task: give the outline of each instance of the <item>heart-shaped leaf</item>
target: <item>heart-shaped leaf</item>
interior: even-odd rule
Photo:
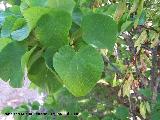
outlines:
[[[25,43],[23,42],[17,42],[13,41],[10,39],[0,39],[0,78],[5,81],[7,81],[9,80],[10,85],[15,88],[22,87],[23,83],[24,75],[24,69],[22,69],[21,59],[24,54],[26,53],[27,49],[27,47]]]
[[[48,6],[55,9],[66,11],[71,14],[75,5],[75,4],[74,0],[48,0]]]
[[[72,19],[70,14],[66,12],[57,10],[52,10],[47,14],[42,16],[40,20],[39,20],[35,29],[35,34],[38,39],[42,45],[46,46],[44,47],[48,47],[52,46],[58,48],[59,48],[63,46],[68,43],[68,38],[69,30],[71,27]]]
[[[30,32],[36,25],[38,20],[44,15],[50,11],[50,9],[41,7],[32,7],[24,11],[23,15],[27,22],[30,29]]]
[[[104,15],[100,14],[92,14],[85,16],[82,21],[82,25],[83,37],[84,41],[91,45],[96,47],[99,48],[106,48],[110,50],[112,50],[114,45],[116,41],[116,39],[118,28],[116,22],[109,16]]]
[[[66,87],[73,95],[78,96],[83,96],[90,92],[92,88],[96,85],[97,81],[100,79],[103,69],[104,66],[103,61],[101,56],[96,49],[95,49],[91,47],[87,46],[80,48],[78,52],[76,52],[69,46],[65,46],[58,51],[54,56],[53,61],[53,65],[56,71],[59,75],[63,81],[63,82]]]

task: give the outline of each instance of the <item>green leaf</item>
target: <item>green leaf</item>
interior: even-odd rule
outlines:
[[[138,7],[139,1],[141,0],[134,0],[134,2],[130,10],[130,14],[136,11]]]
[[[20,29],[17,30],[12,32],[11,35],[12,39],[17,41],[21,41],[25,39],[29,36],[30,31],[28,26],[26,25]]]
[[[42,54],[44,50],[45,49],[37,50],[38,49],[34,50],[30,58],[29,59],[27,66],[27,70],[29,71],[31,67],[36,61],[42,57]]]
[[[160,93],[158,93],[157,96],[157,103],[160,103]]]
[[[136,41],[134,47],[137,47],[137,51],[138,53],[140,49],[142,44],[144,44],[147,40],[147,32],[144,30],[140,35],[138,39]]]
[[[140,105],[140,113],[145,120],[146,117],[146,110],[147,110],[144,102],[141,102]]]
[[[99,120],[99,118],[95,116],[90,116],[85,120]]]
[[[114,114],[108,114],[101,120],[117,120]]]
[[[151,41],[151,48],[157,47],[156,46],[158,43],[160,34],[156,33],[152,34],[153,33],[151,32],[149,33],[153,35],[152,36],[150,39]]]
[[[144,25],[146,20],[146,12],[143,10],[139,19],[138,25]]]
[[[23,27],[26,23],[25,19],[23,18],[19,18],[15,20],[17,21],[14,22],[13,28],[12,26],[12,31],[15,31]]]
[[[121,28],[121,32],[123,32],[127,30],[128,30],[128,28],[132,27],[133,23],[132,21],[126,21],[126,22],[122,24]]]
[[[0,40],[0,50],[1,50],[0,53],[0,78],[2,78],[2,80],[6,81],[10,80],[10,85],[13,87],[21,87],[22,85],[24,73],[23,69],[22,71],[21,60],[22,56],[25,54],[26,50],[27,49],[25,44],[24,43],[10,42],[6,45],[6,43],[5,39],[1,40]],[[5,47],[1,46],[1,45],[5,45]],[[3,48],[2,50],[1,48]]]
[[[12,15],[18,18],[21,17],[22,17],[21,10],[20,12],[20,7],[16,5],[13,6],[8,8],[7,8],[6,12],[7,10],[10,14],[11,15]]]
[[[1,11],[0,14],[1,18],[2,16],[2,20],[5,20],[3,19],[9,16],[11,16],[18,17],[16,18],[22,17],[22,14],[21,14],[19,6],[11,6],[13,7],[9,7],[4,10],[6,11]]]
[[[129,98],[130,94],[131,86],[134,79],[132,74],[131,73],[128,79],[129,80],[126,80],[123,86],[123,96],[128,96]]]
[[[136,28],[139,22],[139,20],[141,16],[143,9],[144,4],[144,0],[139,0],[137,11],[137,15],[134,23],[134,28]]]
[[[151,109],[150,105],[148,101],[145,102],[146,109],[148,113],[151,113]]]
[[[36,114],[29,116],[28,116],[27,120],[43,120],[42,116],[43,117],[44,116],[40,115],[34,115]],[[45,115],[45,117],[46,117],[46,116]],[[17,119],[16,118],[16,120],[17,120]],[[20,118],[20,120],[21,120],[21,119]]]
[[[12,113],[13,112],[13,108],[9,106],[5,107],[4,107],[1,112],[3,114],[8,113]]]
[[[7,38],[0,38],[0,51],[1,53],[2,49],[6,47],[11,41],[11,39]]]
[[[160,112],[155,112],[151,114],[151,120],[159,120],[160,116]]]
[[[29,112],[28,109],[25,108],[20,106],[21,107],[17,107],[14,111],[14,113],[25,113]],[[21,118],[24,118],[25,114],[24,116],[16,114],[16,115],[13,116],[15,120],[24,120]]]
[[[65,86],[73,95],[78,96],[83,96],[90,92],[100,78],[103,70],[103,61],[101,56],[100,55],[94,48],[87,46],[80,48],[78,52],[75,52],[71,47],[67,46],[66,46],[62,48],[54,55],[53,61],[53,65],[56,71],[60,76]]]
[[[53,95],[52,94],[52,93],[48,95],[44,102],[44,107],[48,109],[52,109],[53,107],[56,103],[56,101]],[[59,90],[58,89],[58,91],[59,91]],[[62,104],[61,103],[61,105],[62,105]]]
[[[22,0],[7,0],[8,3],[14,5],[20,5],[21,1]]]
[[[41,7],[30,7],[32,8],[27,8],[29,9],[25,10],[23,14],[25,19],[26,19],[27,22],[30,29],[31,30],[36,26],[37,22],[44,14],[48,13],[50,9]]]
[[[124,2],[119,2],[119,3],[117,7],[116,11],[114,15],[114,19],[117,21],[119,21],[122,16],[126,11],[127,9],[126,3]]]
[[[83,14],[82,13],[80,9],[79,8],[75,8],[72,15],[73,22],[80,26],[81,24]]]
[[[16,108],[16,109],[19,108],[23,108],[27,111],[31,110],[30,109],[30,107],[28,103],[26,102],[27,103],[22,103],[21,105]]]
[[[106,9],[104,13],[106,14],[104,15],[108,15],[113,17],[116,11],[117,5],[118,4],[111,4],[107,5],[105,9]]]
[[[22,70],[25,70],[26,66],[27,68],[28,62],[29,60],[31,55],[34,51],[36,48],[36,46],[31,49],[31,50],[27,52],[23,55],[21,60]]]
[[[150,88],[146,87],[148,88],[141,88],[139,91],[139,93],[146,97],[150,98],[152,96],[152,92],[151,88]]]
[[[30,7],[41,6],[47,6],[48,0],[25,0],[25,1]]]
[[[40,104],[39,102],[35,101],[34,101],[31,106],[32,108],[32,110],[39,110]]]
[[[22,13],[29,7],[27,3],[25,2],[21,2],[20,9]]]
[[[53,107],[59,111],[64,110],[71,113],[78,112],[80,111],[80,104],[78,103],[78,99],[71,94],[66,88],[63,87],[57,91],[54,95],[55,101],[56,103]]]
[[[50,92],[54,92],[58,90],[61,86],[61,85],[59,81],[60,78],[58,76],[55,72],[48,68],[47,67],[43,58],[39,58],[38,60],[34,62],[28,72],[28,76],[29,80],[30,80],[35,84],[43,89],[48,90]]]
[[[74,0],[48,0],[48,6],[53,8],[66,11],[70,13],[71,14],[75,5],[75,4]]]
[[[119,106],[116,110],[116,116],[122,120],[126,120],[127,117],[129,117],[129,111],[127,107],[123,106]]]
[[[51,46],[52,47],[48,47],[45,52],[44,55],[45,60],[49,68],[53,68],[53,56],[58,50],[58,48],[55,48]],[[56,46],[55,45],[55,47],[56,47]]]
[[[64,45],[68,43],[68,38],[69,30],[71,27],[72,20],[70,15],[66,12],[62,11],[51,10],[48,14],[45,15],[38,21],[37,26],[35,29],[35,34],[38,39],[42,45],[44,45],[46,47],[52,46],[56,46],[56,48],[59,48]]]
[[[80,117],[82,118],[80,119],[85,119],[89,116],[89,112],[88,111],[84,111],[82,112]]]
[[[90,14],[92,15],[85,16],[82,21],[82,25],[83,37],[84,41],[93,46],[100,48],[106,48],[110,50],[112,50],[115,43],[116,42],[118,27],[115,21],[109,16],[98,14]]]
[[[17,18],[14,16],[9,16],[5,19],[5,23],[4,21],[1,32],[1,36],[2,38],[9,37],[10,37],[10,35],[12,31],[12,27],[13,27],[15,22]]]
[[[5,17],[7,17],[3,14],[6,12],[2,11],[0,14],[0,28],[5,20]]]

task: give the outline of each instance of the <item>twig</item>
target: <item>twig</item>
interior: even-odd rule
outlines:
[[[111,65],[115,72],[118,74],[122,75],[121,71],[114,65],[112,63],[108,58],[108,57],[103,55],[103,60]]]

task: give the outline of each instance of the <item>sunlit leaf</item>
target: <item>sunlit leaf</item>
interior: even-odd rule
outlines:
[[[72,13],[73,9],[75,5],[75,4],[74,0],[48,0],[48,5],[49,7],[61,10],[68,11],[66,12]]]
[[[114,19],[117,21],[119,21],[122,16],[124,13],[125,11],[126,13],[127,7],[125,2],[119,2],[115,13],[114,15]]]
[[[138,39],[136,41],[134,46],[137,47],[137,53],[138,53],[141,47],[141,45],[147,41],[147,32],[144,30],[140,35]]]
[[[35,29],[35,34],[37,38],[40,42],[40,43],[46,47],[55,46],[55,48],[59,48],[68,43],[69,42],[68,39],[69,30],[71,26],[71,16],[67,12],[56,10],[52,10],[47,14],[45,15],[39,20]]]
[[[131,73],[128,79],[129,80],[126,80],[123,86],[123,96],[128,96],[129,98],[130,94],[131,86],[134,79],[132,74]]]
[[[84,41],[93,46],[99,48],[106,48],[110,50],[112,50],[114,45],[116,41],[118,28],[116,22],[109,16],[98,14],[92,14],[84,17],[82,21],[82,25],[83,37]]]
[[[83,47],[78,50],[78,52],[75,52],[71,47],[67,46],[66,46],[62,48],[54,55],[53,61],[53,65],[56,71],[60,76],[63,81],[63,82],[66,87],[73,95],[78,96],[83,96],[90,92],[100,78],[101,75],[103,70],[103,63],[102,58],[100,55],[94,48],[90,47]]]
[[[144,102],[142,102],[141,101],[140,106],[139,110],[140,108],[140,113],[145,120],[146,116],[146,107]]]

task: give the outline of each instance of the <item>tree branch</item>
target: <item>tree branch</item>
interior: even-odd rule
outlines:
[[[157,97],[157,93],[158,85],[159,83],[157,79],[158,75],[157,64],[157,47],[153,48],[152,49],[152,60],[151,75],[151,81],[152,95],[152,103],[153,105],[156,101]]]

